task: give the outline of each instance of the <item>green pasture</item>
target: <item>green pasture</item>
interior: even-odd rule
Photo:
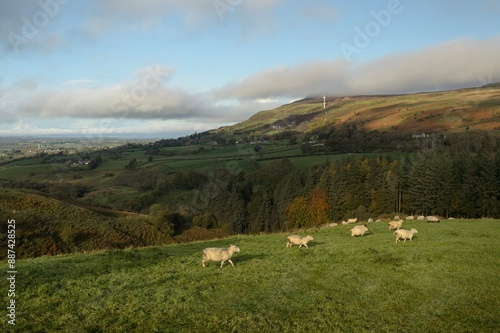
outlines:
[[[54,171],[53,165],[49,164],[42,164],[24,165],[14,166],[9,164],[5,166],[0,166],[0,178],[9,179],[20,181],[24,181],[31,177],[42,174],[47,175],[53,175]]]
[[[18,260],[16,264],[16,327],[9,327],[5,316],[0,325],[1,331],[32,332],[444,332],[497,332],[500,325],[500,288],[498,283],[500,262],[500,220],[483,219],[479,220],[455,220],[432,224],[421,221],[404,222],[404,228],[416,227],[419,231],[413,241],[397,244],[386,223],[368,223],[369,231],[364,237],[350,238],[351,225],[295,232],[301,235],[311,234],[314,238],[307,248],[286,248],[286,233],[235,237],[205,242],[79,254]],[[234,268],[227,264],[222,268],[212,261],[205,269],[201,265],[201,250],[206,247],[226,247],[232,243],[238,245],[242,251],[233,255]],[[2,304],[8,304],[7,292],[2,294]],[[2,288],[7,291],[7,280],[3,278]]]

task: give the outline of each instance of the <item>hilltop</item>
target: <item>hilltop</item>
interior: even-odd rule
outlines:
[[[399,95],[373,95],[334,97],[326,97],[326,108],[323,108],[323,97],[308,97],[274,109],[259,112],[248,119],[232,126],[224,127],[214,131],[215,133],[236,134],[275,134],[285,130],[296,131],[300,133],[315,132],[334,127],[353,126],[366,131],[387,131],[396,130],[401,133],[434,133],[461,132],[467,130],[500,130],[500,84],[496,83],[477,88],[461,89],[447,91],[427,92]]]

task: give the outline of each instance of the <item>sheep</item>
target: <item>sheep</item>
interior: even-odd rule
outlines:
[[[287,244],[287,248],[290,247],[292,247],[294,245],[299,245],[299,248],[303,246],[308,247],[307,243],[312,240],[313,240],[313,237],[309,235],[303,237],[295,235],[291,235],[287,237],[288,241]]]
[[[345,221],[342,221],[341,223],[342,225],[346,225],[349,223]]]
[[[348,223],[356,223],[357,221],[357,216],[356,218],[352,218],[347,220]]]
[[[396,216],[395,215],[394,220],[400,220],[400,216]]]
[[[390,221],[392,222],[388,222],[389,230],[389,231],[395,229],[400,229],[403,223],[403,221]]]
[[[378,219],[374,222],[382,222],[380,221],[382,220]]]
[[[417,220],[425,220],[425,216],[418,216]]]
[[[330,227],[334,227],[338,226],[338,223],[332,222],[330,223],[328,223],[321,226],[321,229],[330,228]]]
[[[399,229],[394,232],[394,233],[396,236],[396,243],[398,243],[399,242],[401,238],[405,240],[403,241],[406,242],[406,239],[412,240],[414,234],[418,233],[417,229],[412,228],[411,230]]]
[[[428,216],[425,218],[427,222],[434,222],[438,223],[440,222],[439,218],[438,218],[435,216]]]
[[[365,224],[361,225],[359,225],[354,227],[350,230],[351,232],[351,237],[358,236],[363,236],[366,231],[368,231],[367,225]]]
[[[406,216],[405,219],[408,220],[414,220],[414,216]]]
[[[374,221],[373,218],[369,218],[368,221],[368,223],[372,223]]]
[[[233,263],[230,259],[235,252],[240,252],[240,248],[234,245],[230,245],[229,248],[206,248],[203,250],[202,267],[206,267],[205,263],[209,261],[221,261],[221,269],[225,261],[227,261],[234,267],[235,267]]]

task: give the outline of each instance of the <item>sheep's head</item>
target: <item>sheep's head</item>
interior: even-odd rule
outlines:
[[[313,237],[309,235],[307,235],[305,239],[308,241],[314,240],[313,239]]]
[[[413,233],[416,233],[414,234],[418,233],[417,229],[412,228],[411,231],[412,229]]]
[[[240,248],[236,246],[231,244],[230,247],[230,249],[234,252],[240,252]]]

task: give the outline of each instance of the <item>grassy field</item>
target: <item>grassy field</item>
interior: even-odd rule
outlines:
[[[438,224],[429,224],[421,221],[405,222],[404,228],[416,227],[419,231],[414,241],[396,244],[385,223],[369,223],[369,233],[359,238],[350,238],[348,226],[302,231],[297,234],[314,236],[309,248],[285,248],[287,234],[240,236],[222,240],[117,251],[111,251],[19,260],[16,267],[16,331],[21,332],[455,332],[497,332],[500,325],[500,288],[498,283],[500,262],[500,220],[445,220]],[[231,243],[237,244],[242,250],[233,256],[235,268],[227,264],[221,269],[216,262],[203,269],[201,265],[201,250],[206,247],[226,247]],[[0,331],[10,331],[5,316],[0,325]],[[2,279],[2,290],[8,290],[6,279]],[[7,291],[2,296],[2,304],[7,304]]]

